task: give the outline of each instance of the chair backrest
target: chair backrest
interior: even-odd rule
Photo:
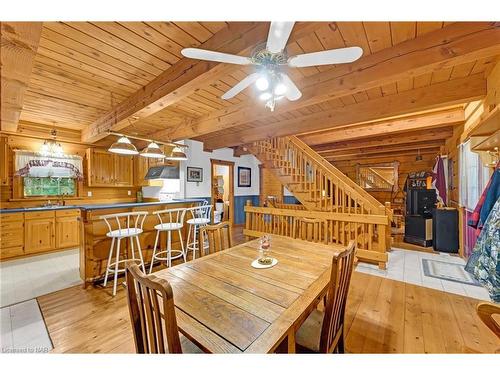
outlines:
[[[186,211],[189,211],[193,219],[202,218],[210,219],[210,214],[212,209],[212,205],[201,205],[193,207],[186,209]]]
[[[148,212],[146,211],[139,211],[135,212],[128,212],[112,214],[104,215],[98,217],[102,220],[104,220],[110,232],[114,230],[138,229],[142,229],[146,216],[147,218]]]
[[[153,275],[147,275],[142,272],[137,264],[131,260],[126,263],[126,274],[128,303],[135,344],[137,353],[182,353],[182,351],[175,312],[172,289],[168,281],[159,278]]]
[[[482,302],[477,305],[476,310],[477,308],[477,313],[480,318],[483,322],[496,336],[500,338],[500,326],[499,321],[495,320],[494,315],[500,316],[500,305],[487,302]]]
[[[322,219],[297,218],[294,223],[295,224],[294,233],[295,237],[300,239],[312,242],[323,242],[326,231],[326,220]]]
[[[203,241],[208,240],[208,252],[209,254],[227,249],[232,247],[232,238],[231,231],[232,227],[230,221],[226,221],[220,223],[216,225],[208,225],[201,228],[200,233],[200,239]]]
[[[168,223],[172,223],[179,224],[183,225],[184,221],[184,217],[186,212],[186,208],[176,208],[174,209],[168,209],[156,211],[153,212],[153,214],[157,215],[160,224]]]
[[[320,352],[325,353],[331,353],[336,347],[341,335],[343,334],[343,329],[345,310],[347,298],[353,267],[353,262],[355,255],[355,241],[350,241],[346,249],[339,253],[333,256],[332,264],[331,277],[326,298],[325,313],[321,330],[320,347]]]

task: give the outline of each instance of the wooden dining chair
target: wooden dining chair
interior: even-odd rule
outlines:
[[[494,314],[500,317],[500,305],[488,302],[483,302],[478,304],[476,308],[478,316],[483,322],[496,336],[500,338],[500,325],[498,321],[494,318]]]
[[[323,242],[326,231],[326,220],[320,219],[314,219],[299,217],[294,222],[295,227],[294,232],[296,238],[312,242]]]
[[[211,254],[215,252],[221,251],[232,247],[232,227],[230,221],[226,221],[215,225],[208,225],[200,229],[200,239],[203,241],[208,241],[208,248],[205,255]]]
[[[339,253],[333,256],[330,281],[327,292],[324,311],[314,310],[309,316],[296,333],[297,352],[331,353],[335,351],[339,353],[344,353],[344,323],[345,309],[353,267],[353,263],[356,245],[354,241],[350,241],[346,249]]]
[[[184,336],[180,336],[177,324],[172,289],[168,281],[159,278],[154,275],[145,275],[134,261],[128,261],[126,265],[126,273],[128,304],[135,344],[137,353],[143,354],[148,353],[158,354],[163,353],[201,353],[201,350]]]

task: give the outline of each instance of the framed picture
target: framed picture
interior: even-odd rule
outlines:
[[[243,167],[238,167],[238,187],[250,187],[251,185],[251,168]]]
[[[203,170],[202,168],[194,167],[187,167],[187,181],[190,182],[202,182],[203,180]]]

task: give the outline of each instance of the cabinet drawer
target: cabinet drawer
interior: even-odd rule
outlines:
[[[71,217],[80,216],[80,210],[78,209],[69,209],[65,210],[56,210],[55,213],[56,217]]]
[[[22,246],[16,246],[14,247],[5,248],[3,246],[0,250],[0,259],[4,259],[23,255],[25,254]]]
[[[24,213],[11,213],[9,214],[0,214],[0,222],[17,221],[23,221],[24,219]]]
[[[24,226],[24,221],[11,221],[3,222],[3,220],[0,224],[0,229],[2,233],[1,232],[2,236],[6,230],[7,231],[15,229],[22,229]]]
[[[19,246],[23,246],[24,244],[24,230],[25,229],[22,228],[18,229],[14,229],[7,231],[2,231],[0,239],[0,245],[2,248],[6,247]]]
[[[47,210],[49,211],[31,212],[27,212],[25,215],[26,220],[33,219],[52,218],[54,217],[54,210]]]

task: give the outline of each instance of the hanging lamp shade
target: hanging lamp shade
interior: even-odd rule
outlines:
[[[130,141],[127,137],[121,137],[116,142],[112,144],[108,151],[113,153],[127,155],[134,155],[139,153],[136,148]]]
[[[140,152],[140,155],[145,157],[152,158],[158,158],[158,159],[166,157],[162,150],[160,149],[159,145],[152,141],[149,145]]]
[[[171,152],[166,158],[169,160],[187,160],[187,156],[186,155],[183,151],[181,147],[174,147]]]

